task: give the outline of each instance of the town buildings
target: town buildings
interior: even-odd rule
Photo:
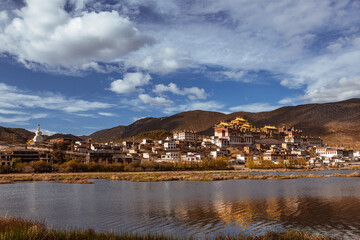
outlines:
[[[304,136],[303,132],[292,127],[283,126],[279,128],[269,125],[255,127],[242,117],[237,117],[230,121],[222,121],[214,126],[214,132],[213,136],[198,137],[195,132],[190,130],[173,131],[173,137],[168,137],[160,140],[144,139],[139,140],[134,138],[130,141],[97,143],[93,142],[89,139],[85,141],[74,141],[69,138],[61,138],[45,141],[38,125],[35,137],[25,146],[13,146],[3,143],[0,147],[0,165],[12,165],[16,162],[27,162],[42,160],[52,163],[60,163],[74,159],[86,163],[97,163],[102,164],[119,163],[128,164],[132,162],[181,162],[196,163],[213,159],[224,159],[235,165],[245,164],[249,159],[256,163],[267,162],[277,165],[282,164],[305,163],[309,166],[341,165],[352,164],[360,158],[360,152],[355,152],[351,149],[337,148],[324,145],[320,138],[311,136]]]

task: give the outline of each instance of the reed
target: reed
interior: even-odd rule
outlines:
[[[184,237],[178,238],[173,236],[161,234],[118,233],[110,232],[107,233],[97,232],[92,229],[82,230],[72,230],[48,229],[43,222],[40,222],[18,218],[10,218],[0,217],[0,239],[5,240],[18,240],[27,239],[34,240],[38,239],[45,240],[98,240],[159,240],[193,239]],[[283,240],[287,239],[302,240],[332,240],[336,238],[295,230],[290,230],[283,232],[268,232],[260,236],[245,236],[241,235],[233,236],[219,236],[212,238],[218,240]]]
[[[271,179],[284,180],[289,179],[312,178],[339,177],[360,177],[360,173],[356,172],[348,174],[339,174],[335,173],[331,176],[327,176],[318,174],[300,174],[296,175],[268,174],[266,172],[259,174],[253,174],[246,172],[224,171],[162,171],[164,172],[157,171],[153,172],[90,172],[68,173],[34,173],[0,174],[0,184],[7,184],[17,182],[48,181],[58,181],[62,183],[67,183],[86,184],[93,183],[88,180],[91,179],[120,180],[125,180],[135,182],[147,182],[170,181],[208,181],[231,180],[262,180]]]

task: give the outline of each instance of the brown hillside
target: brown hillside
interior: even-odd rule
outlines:
[[[2,141],[6,142],[10,144],[21,144],[26,143],[29,139],[33,138],[35,134],[34,133],[21,128],[10,128],[0,127],[0,141]]]
[[[320,136],[328,143],[335,145],[348,145],[360,147],[360,99],[352,99],[335,103],[313,104],[285,107],[280,108],[273,111],[256,113],[240,112],[226,115],[222,113],[205,111],[192,111],[179,113],[168,117],[156,118],[147,118],[139,120],[128,126],[120,126],[99,131],[89,135],[95,141],[118,140],[137,135],[142,132],[161,129],[169,131],[184,129],[194,130],[199,133],[204,134],[211,135],[213,131],[212,127],[222,120],[229,120],[233,119],[237,116],[242,116],[257,127],[261,127],[268,123],[278,127],[283,125],[288,126],[293,126],[304,131],[304,134],[311,136]]]
[[[48,140],[61,138],[72,139],[74,141],[83,141],[84,139],[80,137],[72,135],[73,134],[64,134],[58,133],[53,135],[52,135],[45,138],[45,141],[49,141]]]

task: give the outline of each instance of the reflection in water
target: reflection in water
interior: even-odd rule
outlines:
[[[93,227],[97,230],[106,231],[148,232],[165,233],[182,236],[209,237],[220,234],[233,234],[244,233],[261,234],[268,230],[282,230],[294,228],[356,239],[360,236],[360,194],[358,190],[360,186],[360,178],[325,178],[321,179],[275,180],[252,180],[205,182],[175,182],[133,183],[125,181],[116,181],[96,180],[94,185],[67,185],[47,182],[21,183],[9,185],[2,185],[0,189],[0,214],[43,219],[51,226],[81,228]]]

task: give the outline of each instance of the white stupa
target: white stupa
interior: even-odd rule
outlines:
[[[42,132],[40,130],[40,124],[38,124],[38,128],[36,132],[35,133],[35,137],[33,138],[33,142],[36,143],[41,143],[45,140],[44,139],[42,135]]]

